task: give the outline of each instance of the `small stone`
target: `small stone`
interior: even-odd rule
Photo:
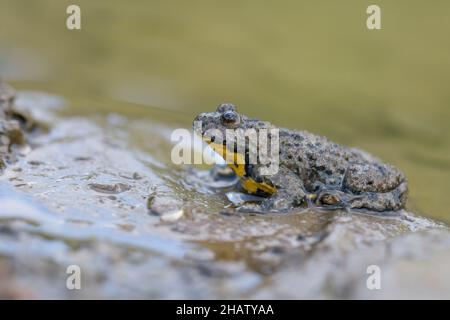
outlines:
[[[163,196],[151,195],[148,200],[147,205],[148,209],[152,212],[150,213],[160,216],[161,220],[165,222],[173,222],[179,219],[183,216],[184,212],[182,208],[182,203],[180,200],[167,196]]]
[[[92,158],[87,156],[78,156],[73,159],[76,161],[87,161],[92,160]]]
[[[161,221],[168,222],[174,222],[181,218],[184,214],[184,210],[180,209],[178,210],[167,212],[161,215]]]

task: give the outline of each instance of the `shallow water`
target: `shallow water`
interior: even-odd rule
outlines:
[[[344,144],[362,148],[401,168],[410,180],[409,210],[429,218],[450,222],[450,140],[449,123],[450,43],[448,39],[450,3],[440,0],[428,5],[421,1],[395,2],[379,1],[385,18],[381,32],[369,32],[364,28],[366,3],[351,1],[339,5],[329,1],[271,3],[227,1],[216,5],[206,1],[176,2],[135,1],[132,6],[120,1],[79,1],[83,16],[82,31],[65,30],[65,4],[47,0],[28,2],[5,0],[0,4],[0,76],[20,90],[18,104],[33,110],[38,118],[50,124],[50,132],[33,138],[34,150],[0,177],[0,194],[5,205],[0,213],[0,257],[0,275],[11,266],[17,279],[14,287],[24,287],[39,297],[78,296],[64,289],[65,267],[72,262],[82,265],[89,277],[82,297],[154,297],[158,298],[263,297],[362,297],[351,268],[343,273],[351,285],[339,282],[326,283],[331,266],[346,265],[341,251],[371,252],[353,258],[369,263],[377,254],[376,245],[403,234],[442,227],[427,219],[411,216],[393,219],[341,213],[311,212],[282,216],[241,215],[226,211],[229,204],[221,188],[208,187],[187,168],[174,165],[170,160],[170,134],[174,128],[189,128],[196,113],[212,110],[222,101],[236,102],[241,112],[286,127],[309,130]],[[161,197],[169,195],[183,202],[184,217],[170,223],[147,211],[147,198],[156,190]],[[296,279],[310,284],[314,290],[289,288],[289,282]],[[408,257],[407,239],[399,252]],[[356,287],[354,295],[338,289]]]

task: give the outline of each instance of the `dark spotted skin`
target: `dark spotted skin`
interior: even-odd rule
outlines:
[[[339,145],[323,137],[315,135],[305,131],[296,131],[278,127],[280,144],[279,151],[279,171],[273,175],[261,175],[258,165],[246,165],[246,175],[251,177],[257,182],[263,182],[275,187],[278,191],[266,199],[262,204],[262,209],[270,211],[289,211],[296,208],[311,205],[335,208],[365,209],[373,211],[396,211],[405,207],[407,196],[407,181],[403,173],[394,167],[384,163],[364,151]],[[234,106],[230,104],[221,104],[216,112],[200,114],[194,121],[202,121],[201,135],[208,129],[214,128],[223,131],[229,127],[247,129],[277,128],[270,123],[254,119],[250,119],[243,115],[239,115],[239,122],[232,125],[224,123],[223,116],[224,112],[237,112]]]

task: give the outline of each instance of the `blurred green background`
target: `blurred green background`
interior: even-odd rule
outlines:
[[[341,143],[362,148],[401,168],[410,179],[410,209],[425,215],[450,221],[450,9],[450,0],[423,1],[363,1],[255,1],[192,1],[46,0],[2,0],[0,4],[0,76],[20,89],[36,89],[61,94],[70,99],[100,97],[168,109],[167,122],[172,114],[184,114],[186,127],[198,112],[213,110],[218,103],[228,101],[237,104],[243,113],[287,127],[309,130]],[[80,5],[82,13],[82,30],[70,31],[65,28],[66,7],[71,4]],[[371,4],[380,5],[382,12],[382,30],[367,30],[366,25],[366,7]],[[127,113],[126,104],[111,104],[112,111]]]

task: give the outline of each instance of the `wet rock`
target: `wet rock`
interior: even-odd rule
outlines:
[[[264,288],[255,294],[253,298],[276,297],[283,299],[325,299],[329,298],[350,299],[381,299],[430,298],[445,298],[450,296],[450,284],[444,270],[450,263],[450,234],[447,228],[428,220],[405,213],[405,218],[389,219],[355,215],[351,216],[342,214],[338,215],[333,223],[328,226],[328,236],[316,244],[306,260],[293,256],[288,267],[273,276],[270,288]],[[370,265],[380,269],[381,288],[377,289],[367,285],[370,275]]]
[[[237,212],[231,207],[226,208],[226,192],[235,186],[235,178],[222,171],[177,170],[156,160],[155,154],[170,154],[171,142],[158,134],[171,128],[141,120],[139,127],[133,120],[124,121],[120,128],[145,138],[158,137],[158,145],[145,144],[145,150],[132,144],[125,135],[117,134],[98,123],[81,117],[67,118],[54,119],[49,134],[40,136],[39,145],[13,166],[7,166],[0,178],[0,297],[10,296],[25,287],[39,298],[187,298],[191,299],[238,298],[339,298],[447,297],[450,289],[447,267],[450,263],[450,234],[445,226],[407,212],[389,216],[376,216],[336,211],[257,215]],[[80,265],[83,275],[82,290],[67,290],[65,286],[67,265]],[[381,269],[381,290],[367,289],[367,268],[372,264]]]

